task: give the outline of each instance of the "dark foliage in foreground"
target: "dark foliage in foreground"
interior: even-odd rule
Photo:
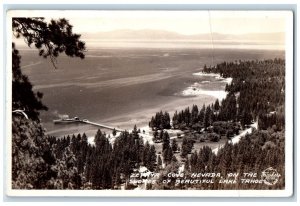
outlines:
[[[12,18],[12,31],[16,38],[24,38],[26,44],[30,47],[33,45],[39,50],[39,55],[45,58],[49,57],[55,68],[56,66],[55,62],[60,53],[65,53],[67,56],[84,58],[85,44],[84,42],[80,41],[80,35],[76,34],[72,32],[72,27],[66,19],[53,20],[49,23],[45,22],[43,18]],[[34,92],[28,77],[22,73],[20,66],[21,56],[14,43],[12,45],[12,110],[20,110],[25,111],[29,119],[30,118],[34,120],[39,120],[39,110],[47,110],[47,107],[43,104],[41,100],[44,95],[40,92]]]
[[[34,92],[32,89],[33,87],[29,80],[27,76],[23,74],[20,67],[21,57],[18,50],[16,50],[14,43],[12,46],[12,110],[24,110],[28,116],[30,118],[34,120],[38,120],[40,110],[46,110],[48,109],[41,101],[43,94],[39,92]]]
[[[23,37],[26,44],[30,47],[33,45],[39,50],[39,55],[45,57],[45,58],[50,57],[51,61],[54,63],[56,57],[58,57],[60,53],[65,53],[67,56],[84,58],[85,43],[79,40],[81,35],[73,33],[72,28],[74,27],[69,24],[68,20],[64,19],[52,20],[48,23],[44,21],[44,18],[26,18],[22,17],[20,18],[12,18],[12,30],[14,35],[18,38]]]
[[[132,133],[124,132],[111,144],[105,134],[99,130],[95,136],[93,145],[89,144],[86,134],[69,136],[59,139],[55,137],[47,137],[44,132],[40,124],[34,121],[18,117],[13,119],[13,123],[12,180],[12,187],[15,189],[110,189],[117,188],[128,179],[133,170],[137,168],[141,165],[147,167],[150,171],[154,171],[156,163],[156,152],[154,146],[150,146],[148,142],[144,144],[142,139]]]

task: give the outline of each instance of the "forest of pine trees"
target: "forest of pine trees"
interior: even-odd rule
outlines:
[[[27,136],[19,134],[22,130],[13,126],[14,135],[13,148],[20,148],[13,151],[12,185],[16,189],[24,188],[31,189],[110,189],[119,188],[121,184],[126,182],[133,170],[142,165],[146,167],[151,171],[156,170],[157,158],[155,147],[147,142],[145,143],[137,134],[126,132],[122,132],[112,145],[104,132],[103,134],[99,129],[94,138],[94,144],[89,144],[85,134],[80,134],[62,138],[50,137],[45,136],[40,126],[36,125],[38,130],[34,129],[31,124],[27,121],[16,118],[14,121],[31,133]],[[164,155],[165,161],[171,161],[172,156]],[[39,137],[35,139],[31,138],[30,134]],[[24,161],[28,158],[35,161]],[[166,144],[166,152],[170,146]]]
[[[273,118],[276,119],[276,126],[280,128],[284,128],[284,113],[285,91],[285,60],[279,59],[273,59],[275,60],[253,61],[240,61],[237,63],[229,63],[225,62],[213,67],[206,67],[202,72],[217,73],[225,78],[230,77],[234,78],[231,84],[226,86],[226,91],[230,93],[224,101],[229,101],[228,97],[237,94],[237,106],[238,104],[236,118],[242,122],[249,122],[250,116],[253,119],[259,118],[259,127],[269,124],[267,118],[264,117],[274,113]],[[222,108],[219,115],[224,116],[221,114]],[[224,115],[228,115],[225,111]],[[226,119],[228,117],[221,117]],[[222,106],[223,108],[223,101]]]
[[[175,112],[172,119],[172,128],[208,134],[210,141],[218,141],[221,136],[225,136],[229,139],[254,121],[257,121],[258,129],[242,138],[238,144],[234,144],[227,142],[215,155],[210,147],[205,146],[189,155],[193,144],[191,136],[184,137],[181,150],[181,157],[185,159],[185,174],[196,172],[220,172],[223,176],[230,172],[237,172],[241,173],[249,171],[253,171],[260,172],[269,167],[276,168],[277,172],[282,175],[277,184],[273,187],[263,184],[218,184],[216,180],[214,184],[182,185],[168,185],[167,189],[185,189],[189,188],[206,189],[281,189],[285,187],[284,169],[285,161],[285,121],[284,110],[285,88],[284,84],[285,80],[285,61],[281,59],[273,59],[275,60],[253,61],[241,61],[234,63],[228,63],[226,62],[219,64],[215,67],[209,67],[205,66],[203,72],[210,73],[219,73],[223,78],[232,77],[233,81],[230,85],[226,85],[227,97],[220,102],[218,100],[213,104],[207,106],[203,105],[199,112],[197,105],[193,105],[192,109],[187,108],[179,112]],[[158,186],[156,189],[165,189],[167,188]]]
[[[207,171],[212,172],[221,173],[221,176],[225,176],[230,172],[237,172],[241,174],[248,171],[258,172],[262,171],[269,167],[276,168],[277,172],[282,175],[277,184],[271,187],[264,184],[247,184],[249,185],[242,184],[237,180],[237,184],[218,184],[219,178],[214,178],[215,184],[200,184],[192,186],[198,189],[281,189],[285,187],[284,174],[285,155],[284,142],[284,131],[278,132],[271,129],[263,131],[255,131],[254,133],[247,135],[237,144],[226,143],[223,148],[220,149],[217,155],[212,152],[211,148],[205,146],[198,151],[193,153],[187,160],[188,163],[185,170],[185,174],[203,172]],[[181,185],[181,189],[187,186]],[[242,179],[240,175],[238,180]]]
[[[150,127],[154,129],[169,129],[171,128],[170,121],[170,117],[169,113],[165,112],[164,114],[161,110],[160,112],[157,112],[155,116],[151,118],[151,121],[149,123],[149,127]]]

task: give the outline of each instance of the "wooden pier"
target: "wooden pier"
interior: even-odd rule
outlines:
[[[125,131],[126,130],[122,130],[122,129],[109,126],[102,124],[97,123],[89,121],[85,121],[81,120],[79,121],[83,123],[89,124],[103,128],[113,130],[115,129],[116,131],[121,132]]]
[[[114,129],[119,132],[121,132],[125,131],[125,130],[118,128],[117,128],[110,126],[98,123],[92,122],[88,120],[84,119],[82,120],[77,117],[73,118],[63,119],[56,120],[53,120],[54,124],[61,124],[78,123],[83,123],[93,125],[98,127],[107,129],[111,130],[115,130]]]

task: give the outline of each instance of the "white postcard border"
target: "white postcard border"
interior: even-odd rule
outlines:
[[[12,66],[11,51],[11,41],[12,43],[11,35],[6,34],[6,82],[6,99],[5,103],[6,109],[6,176],[6,187],[7,189],[6,194],[9,196],[25,196],[29,197],[40,196],[55,197],[53,196],[86,197],[290,197],[293,193],[293,128],[293,90],[294,92],[293,83],[293,73],[294,67],[293,62],[294,58],[293,53],[293,14],[291,10],[286,13],[287,26],[286,31],[286,112],[285,116],[286,120],[285,161],[286,161],[285,170],[285,190],[143,190],[139,191],[133,190],[58,190],[16,190],[11,188],[11,126],[11,103],[12,95],[11,86],[8,84],[12,81],[11,72],[10,72]],[[11,19],[14,12],[7,12],[6,27],[7,32],[11,32]]]

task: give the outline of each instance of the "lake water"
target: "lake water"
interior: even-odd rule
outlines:
[[[57,70],[53,67],[50,60],[40,58],[36,50],[31,51],[21,50],[23,72],[28,75],[35,89],[44,93],[43,102],[49,107],[48,111],[41,113],[41,120],[48,133],[57,136],[81,132],[85,132],[89,135],[93,135],[98,128],[91,126],[79,124],[61,125],[54,125],[52,121],[62,115],[77,116],[81,118],[125,129],[131,129],[134,125],[141,126],[147,125],[151,117],[158,111],[163,110],[172,113],[177,110],[196,104],[200,106],[214,102],[216,97],[208,92],[197,96],[185,96],[181,93],[187,88],[196,83],[204,90],[211,91],[224,90],[226,82],[209,76],[196,76],[192,74],[201,70],[205,64],[209,65],[227,61],[265,59],[279,57],[284,58],[284,51],[258,50],[217,49],[213,52],[208,49],[190,49],[178,48],[174,49],[144,48],[108,48],[88,50],[84,60],[62,56],[57,59]]]

